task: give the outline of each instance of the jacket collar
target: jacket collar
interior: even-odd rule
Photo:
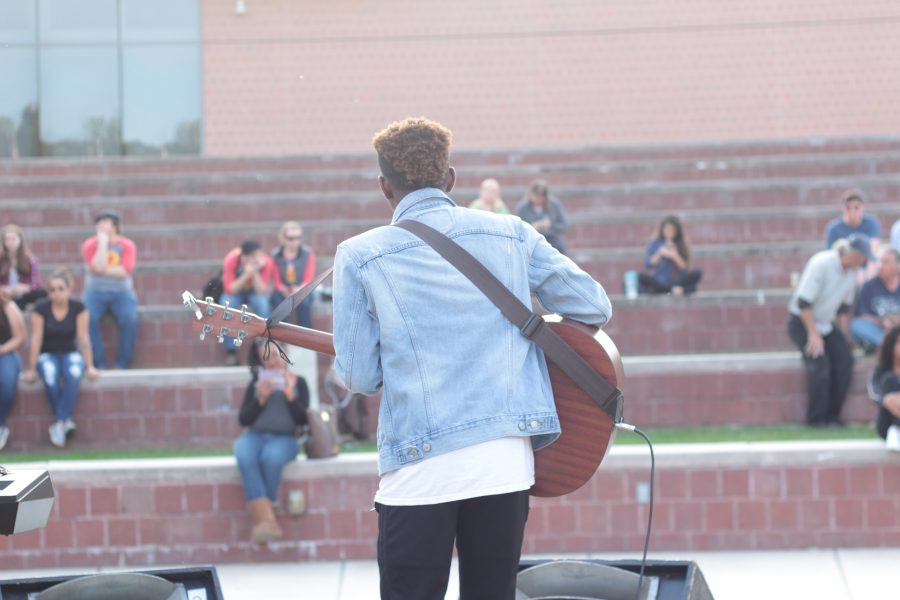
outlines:
[[[420,212],[437,205],[444,204],[456,205],[442,190],[435,188],[423,188],[410,193],[403,198],[394,210],[391,223],[395,223],[403,218],[406,213]]]

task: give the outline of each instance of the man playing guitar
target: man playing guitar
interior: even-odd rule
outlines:
[[[383,387],[378,426],[379,487],[374,500],[379,519],[378,552],[382,599],[444,599],[454,542],[458,551],[461,598],[513,599],[531,487],[535,483],[534,451],[552,443],[561,432],[544,355],[473,283],[416,236],[398,227],[380,227],[341,243],[335,255],[333,299],[335,368],[349,391],[370,394]],[[373,138],[381,171],[380,188],[393,210],[392,223],[409,219],[430,225],[469,251],[520,300],[530,307],[533,293],[549,311],[588,325],[601,326],[611,317],[610,301],[602,287],[520,218],[459,207],[447,196],[455,182],[455,172],[449,163],[451,132],[436,122],[421,118],[393,123]]]

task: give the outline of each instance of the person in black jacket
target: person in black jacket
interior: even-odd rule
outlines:
[[[876,429],[880,437],[885,439],[887,448],[894,451],[900,451],[900,325],[893,327],[886,333],[879,351],[878,362],[870,377],[869,384],[869,392],[871,399],[880,407],[876,420]]]
[[[248,357],[252,378],[246,389],[238,420],[247,430],[234,442],[234,450],[253,524],[251,542],[262,545],[281,536],[282,532],[275,517],[273,503],[277,501],[284,466],[296,458],[299,448],[296,431],[307,424],[306,411],[309,405],[309,391],[306,381],[289,370],[274,350],[267,354],[264,340],[257,338]]]

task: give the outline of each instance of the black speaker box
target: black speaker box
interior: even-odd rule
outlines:
[[[643,596],[659,600],[714,600],[712,595],[698,565],[692,561],[648,561],[645,567],[645,583],[642,589],[652,588],[655,595]],[[566,563],[588,563],[592,565],[599,565],[623,571],[624,578],[636,581],[635,575],[640,574],[641,560],[610,560],[590,559],[576,560],[528,559],[520,561],[519,569],[519,580],[523,581],[522,572],[531,567],[546,566],[551,564],[562,566]],[[556,596],[563,597],[575,595],[571,589],[566,589],[573,583],[572,573],[568,572],[557,578],[544,576],[540,578],[543,589],[540,598]],[[629,586],[626,597],[634,598],[635,583],[633,588]],[[597,589],[598,597],[606,598],[606,591]],[[656,579],[652,586],[647,585],[647,577]],[[520,597],[527,598],[533,597],[520,592]],[[579,591],[583,594],[585,590],[583,586]]]
[[[25,600],[38,596],[42,592],[47,592],[48,596],[52,588],[59,584],[71,585],[78,579],[81,583],[79,590],[60,595],[60,597],[74,598],[78,592],[86,597],[105,598],[109,597],[109,580],[113,580],[118,575],[136,574],[153,576],[184,587],[184,592],[174,596],[164,596],[163,600],[170,598],[187,598],[187,600],[224,600],[215,567],[211,566],[193,566],[184,568],[158,569],[135,571],[116,571],[26,579],[0,580],[0,600]],[[141,581],[137,581],[138,589],[123,589],[122,584],[128,585],[127,577],[121,577],[112,584],[119,586],[117,596],[125,598],[143,598]],[[90,589],[91,580],[96,581],[98,591],[92,593]]]

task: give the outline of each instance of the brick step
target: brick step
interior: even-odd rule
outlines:
[[[708,291],[738,289],[751,290],[785,287],[790,284],[791,273],[801,271],[810,255],[822,248],[822,241],[810,241],[769,243],[761,246],[754,243],[694,246],[692,250],[692,265],[705,271],[699,289]],[[196,291],[222,267],[222,258],[193,259],[188,258],[180,260],[154,261],[139,260],[134,277],[135,285],[141,304],[169,304],[178,301],[183,290]],[[589,250],[573,248],[570,254],[574,261],[614,293],[622,291],[623,274],[628,270],[642,270],[645,253],[644,245],[637,247],[598,249]],[[79,278],[84,271],[75,249],[70,262],[62,263],[42,262],[42,274],[45,278],[57,267],[66,266]],[[326,254],[318,254],[318,267],[320,271],[332,263],[333,257]],[[180,244],[189,245],[191,240],[179,240]],[[236,245],[242,238],[231,241],[230,246]]]
[[[642,428],[804,423],[806,405],[805,378],[799,352],[624,356],[625,420]],[[237,416],[249,377],[247,368],[210,367],[202,368],[140,369],[106,372],[98,381],[82,383],[74,416],[79,428],[66,447],[74,449],[228,448],[241,430]],[[53,418],[40,385],[22,384],[8,422],[13,432],[6,451],[38,451],[51,449],[46,431]],[[875,363],[873,357],[857,360],[852,387],[842,417],[849,422],[873,422],[876,411],[866,392],[866,380]],[[372,432],[377,422],[377,399],[372,399]]]
[[[630,302],[620,295],[612,295],[614,317],[605,329],[615,340],[623,356],[690,353],[788,350],[793,348],[785,332],[787,316],[787,294],[782,289],[762,292],[699,293],[691,298],[657,297],[642,297]],[[140,328],[135,354],[134,367],[167,367],[220,365],[224,359],[224,352],[210,337],[201,343],[191,327],[192,314],[179,305],[140,306]],[[325,331],[331,331],[331,305],[318,301],[314,306],[313,327]],[[110,363],[116,337],[111,321],[108,317],[104,323],[104,336]]]
[[[284,499],[277,516],[285,534],[280,541],[260,549],[249,542],[251,524],[234,460],[230,457],[157,460],[62,461],[16,467],[48,469],[57,496],[46,527],[0,539],[0,563],[8,570],[84,567],[94,569],[109,567],[375,559],[378,516],[370,510],[377,483],[375,454],[345,454],[332,459],[314,461],[301,458],[285,468],[281,498],[300,492],[305,500],[306,512],[295,519],[285,514]],[[671,445],[657,447],[656,498],[651,544],[655,551],[709,551],[801,548],[896,547],[900,542],[900,517],[895,507],[900,481],[896,476],[896,461],[878,440]],[[614,445],[595,476],[578,491],[559,498],[532,498],[522,552],[532,555],[640,552],[645,536],[647,505],[639,503],[649,479],[645,447]]]
[[[629,147],[568,148],[539,150],[456,151],[451,160],[455,166],[468,169],[483,167],[494,168],[549,165],[553,166],[602,163],[624,171],[659,170],[663,172],[680,163],[695,165],[697,172],[762,166],[770,162],[778,162],[786,165],[844,161],[874,159],[879,162],[891,153],[900,151],[900,140],[829,141],[823,144],[802,140],[785,143],[781,141],[743,144],[737,143]],[[247,157],[106,158],[102,159],[35,159],[0,162],[0,177],[63,177],[92,176],[115,177],[147,175],[176,175],[188,173],[229,174],[248,172],[310,172],[333,170],[373,169],[376,163],[373,153],[294,156]]]
[[[217,193],[157,195],[112,196],[86,199],[54,195],[25,199],[0,199],[0,209],[7,220],[27,228],[52,227],[83,227],[87,232],[92,228],[94,215],[99,208],[112,207],[122,212],[125,227],[158,224],[276,222],[291,219],[307,222],[338,219],[389,220],[390,209],[370,179],[365,187],[356,191],[325,189],[291,193]],[[869,200],[868,207],[874,214],[895,209],[900,190],[900,175],[878,175],[840,178],[762,179],[697,183],[654,183],[627,185],[554,185],[553,189],[573,217],[582,214],[598,216],[654,212],[755,210],[831,206],[837,214],[841,194],[849,187],[863,187]],[[454,190],[453,197],[464,205],[477,195],[477,188],[462,186]],[[513,208],[525,191],[525,186],[505,187],[504,197]]]
[[[460,186],[477,186],[485,177],[496,177],[508,186],[525,186],[538,177],[547,179],[558,185],[577,185],[661,182],[693,182],[752,179],[841,177],[897,173],[900,168],[900,154],[878,152],[819,156],[815,155],[709,159],[602,162],[595,160],[579,162],[552,162],[541,164],[463,164],[458,167],[458,181]],[[325,189],[338,180],[369,181],[378,174],[376,162],[370,158],[361,167],[323,164],[317,169],[286,169],[282,162],[269,171],[251,159],[245,166],[236,162],[230,170],[212,170],[199,163],[194,171],[187,165],[166,165],[162,171],[135,172],[110,170],[96,174],[48,175],[33,174],[7,177],[6,184],[26,191],[61,185],[82,186],[82,195],[110,195],[105,191],[119,186],[126,191],[143,186],[165,184],[167,190],[195,190],[203,182],[214,187],[241,191],[249,182],[295,186],[298,192],[308,182],[322,182]],[[34,192],[24,191],[24,197],[34,197]]]
[[[900,156],[867,156],[862,159],[851,158],[843,162],[811,160],[792,165],[773,161],[747,164],[722,162],[648,163],[621,166],[593,163],[563,165],[488,167],[460,167],[457,184],[462,188],[476,189],[483,179],[494,176],[511,192],[521,190],[536,178],[547,179],[555,187],[584,187],[610,185],[643,186],[675,186],[774,180],[847,179],[889,177],[900,171]],[[326,170],[307,172],[290,172],[186,173],[141,175],[46,177],[7,177],[0,186],[0,198],[12,199],[190,195],[349,192],[377,191],[375,180],[379,172],[374,164],[366,170]]]
[[[776,242],[784,243],[823,238],[825,226],[836,214],[833,206],[800,207],[787,216],[784,210],[774,208],[681,212],[691,244],[695,245],[752,242],[758,245]],[[247,221],[211,225],[198,223],[128,226],[126,235],[137,244],[140,262],[184,259],[219,259],[245,239],[255,238],[267,248],[276,246],[281,221]],[[566,240],[572,251],[627,247],[642,243],[655,235],[664,212],[595,215],[573,215]],[[45,263],[66,263],[79,251],[84,238],[92,232],[81,227],[48,227],[29,229],[29,249]],[[304,243],[330,254],[343,241],[355,235],[387,223],[390,217],[386,215],[378,219],[341,219],[306,222],[304,226]],[[885,236],[894,221],[900,218],[900,207],[882,206],[878,214]]]
[[[79,427],[66,445],[69,449],[228,448],[241,430],[237,417],[249,375],[248,368],[219,367],[199,369],[180,368],[164,369],[134,369],[126,371],[105,371],[97,381],[82,381],[73,418]],[[41,384],[20,384],[19,394],[8,419],[12,432],[7,450],[16,451],[50,450],[47,428],[52,421],[52,415]]]

